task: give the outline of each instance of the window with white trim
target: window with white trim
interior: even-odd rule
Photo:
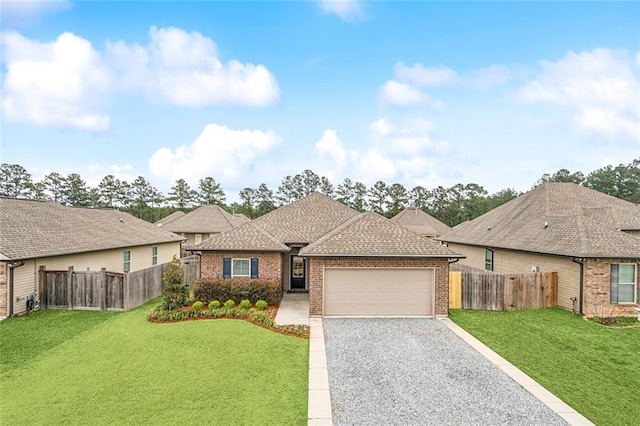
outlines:
[[[637,268],[635,264],[611,264],[611,303],[636,303],[636,292]]]
[[[198,233],[196,233],[194,237],[194,241],[196,245],[201,243],[202,241],[202,234]]]
[[[493,271],[494,267],[493,262],[493,257],[494,253],[493,251],[489,249],[485,249],[485,270]]]
[[[129,272],[130,270],[131,258],[131,254],[130,250],[126,250],[124,251],[123,252],[123,271],[125,272]]]
[[[231,273],[232,277],[251,277],[251,270],[250,259],[232,259],[232,269]]]
[[[152,265],[157,265],[158,250],[157,246],[153,246],[152,249]]]

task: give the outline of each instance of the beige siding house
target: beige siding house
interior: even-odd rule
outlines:
[[[438,239],[447,243],[449,248],[466,256],[461,263],[502,273],[512,273],[558,271],[558,305],[590,316],[615,315],[636,315],[635,308],[640,307],[640,280],[639,276],[640,252],[640,205],[624,201],[572,183],[547,183],[473,220],[460,224]]]
[[[438,220],[420,209],[413,207],[408,207],[390,219],[391,220],[417,234],[429,238],[435,238],[447,233],[452,229],[449,226]]]
[[[203,205],[186,214],[180,212],[176,212],[160,221],[156,222],[157,226],[182,236],[185,241],[184,246],[192,246],[200,243],[208,239],[212,236],[232,229],[249,221],[247,217],[241,214],[230,214],[218,205]]]
[[[201,272],[203,279],[222,279],[236,277],[277,279],[284,291],[309,292],[310,316],[446,316],[448,312],[448,263],[461,256],[441,244],[418,235],[392,221],[374,213],[361,213],[320,193],[313,193],[308,196],[233,229],[214,236],[198,245],[187,247],[187,251],[200,252],[202,257]]]
[[[70,207],[48,202],[0,198],[0,316],[19,314],[26,311],[26,297],[38,289],[39,269],[43,267],[48,270],[67,270],[72,267],[76,270],[99,270],[103,268],[113,272],[129,272],[168,262],[180,252],[181,237],[128,214],[114,210],[95,209]]]

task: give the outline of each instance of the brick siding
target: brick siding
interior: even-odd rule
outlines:
[[[201,262],[201,277],[204,279],[218,279],[223,278],[223,258],[259,258],[259,263],[258,270],[260,278],[278,279],[281,283],[282,275],[282,258],[281,253],[277,252],[209,252],[205,251],[202,255]]]
[[[447,258],[391,258],[369,257],[313,257],[308,259],[308,277],[310,312],[310,316],[323,316],[323,285],[324,279],[323,275],[325,267],[339,267],[352,268],[365,267],[370,268],[374,267],[387,268],[435,268],[435,314],[439,316],[446,316],[448,312],[448,275],[449,267]]]
[[[633,308],[639,308],[640,304],[637,303],[629,304],[610,304],[610,297],[611,264],[622,263],[636,263],[636,302],[638,299],[638,272],[640,272],[640,266],[637,261],[626,259],[586,259],[584,267],[584,294],[585,302],[583,307],[585,316],[636,316],[637,312]]]

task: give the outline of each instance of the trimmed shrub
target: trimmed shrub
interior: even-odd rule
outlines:
[[[220,307],[221,303],[217,300],[212,300],[208,305],[209,310],[217,309]]]
[[[233,309],[235,307],[235,303],[232,299],[228,300],[224,303],[224,307],[228,310]]]
[[[257,310],[264,310],[268,307],[268,303],[266,301],[262,300],[258,300],[255,305]]]
[[[197,313],[198,312],[199,312],[203,309],[204,303],[200,301],[195,301],[192,306],[192,310]]]
[[[246,310],[250,309],[251,305],[251,303],[250,301],[245,299],[241,301],[239,306],[240,306],[241,309],[245,309]]]
[[[184,272],[184,268],[182,268],[180,260],[177,256],[174,256],[167,269],[162,277],[165,287],[163,291],[164,300],[163,305],[164,309],[169,310],[177,309],[186,303],[188,295],[188,289],[183,284]]]
[[[274,279],[267,279],[261,278],[257,279],[243,278],[230,278],[226,279],[215,279],[211,280],[207,279],[196,281],[194,295],[197,300],[201,300],[206,304],[213,300],[232,300],[236,303],[240,303],[243,300],[248,300],[252,303],[262,300],[266,301],[269,305],[279,305],[282,295],[280,280]]]

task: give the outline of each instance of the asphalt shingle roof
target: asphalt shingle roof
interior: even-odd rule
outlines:
[[[280,242],[274,237],[265,231],[259,226],[253,222],[248,222],[229,231],[214,235],[210,238],[195,246],[187,247],[187,250],[214,250],[218,251],[222,250],[235,251],[274,251],[287,252],[291,249]]]
[[[163,226],[167,230],[178,233],[218,233],[227,231],[248,221],[244,215],[232,215],[217,205],[204,205],[170,222]]]
[[[640,206],[572,183],[559,183],[551,182],[536,188],[473,220],[461,223],[439,238],[442,241],[578,257],[607,257],[640,258],[640,239],[619,230],[640,230]]]
[[[369,212],[357,215],[328,233],[324,236],[300,250],[300,256],[380,256],[387,257],[391,256],[406,257],[446,257],[450,258],[463,257],[439,243],[425,238],[375,213]]]
[[[408,207],[390,219],[393,221],[419,235],[430,235],[439,236],[448,232],[452,229],[451,228],[423,211],[415,207]]]
[[[288,205],[279,208],[265,215],[253,220],[253,222],[283,243],[311,243],[354,216],[358,215],[358,211],[351,208],[322,194],[315,192]]]
[[[50,202],[0,198],[0,252],[7,258],[16,260],[74,253],[161,243],[182,240],[180,236],[173,234],[167,230],[123,212],[112,210],[70,207]]]
[[[153,223],[159,226],[163,226],[185,215],[185,213],[181,211],[176,211],[165,217]]]

